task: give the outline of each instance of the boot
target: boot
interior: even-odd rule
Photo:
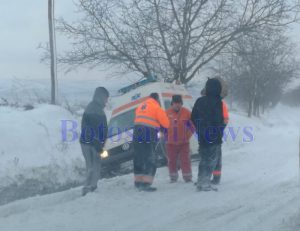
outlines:
[[[213,176],[213,179],[211,180],[211,184],[216,185],[220,184],[220,182],[221,176]]]
[[[135,188],[136,188],[140,190],[143,186],[144,183],[142,182],[134,182]]]
[[[82,189],[82,196],[84,196],[89,193],[92,192],[94,192],[97,188],[97,186],[84,186]]]
[[[186,183],[192,183],[192,181],[193,183],[192,178],[189,178],[185,177],[183,178]]]
[[[197,185],[197,191],[218,191],[218,189],[211,185]]]
[[[157,190],[157,188],[156,187],[152,187],[150,184],[146,183],[144,183],[144,185],[139,189],[142,191],[149,192],[153,192]]]

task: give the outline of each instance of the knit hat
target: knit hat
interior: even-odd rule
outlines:
[[[173,94],[171,103],[179,103],[183,104],[182,96],[180,95],[174,95]]]

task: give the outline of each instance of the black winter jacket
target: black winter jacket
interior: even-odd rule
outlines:
[[[221,93],[221,85],[219,81],[215,79],[209,79],[206,84],[206,96],[201,97],[197,99],[192,110],[191,118],[195,126],[198,137],[198,141],[201,146],[208,146],[220,144],[222,143],[223,132],[225,127],[226,126],[224,122],[223,113],[222,100],[220,95]]]

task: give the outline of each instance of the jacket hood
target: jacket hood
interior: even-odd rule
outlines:
[[[205,92],[206,95],[208,96],[221,97],[222,87],[220,81],[217,79],[208,79],[206,83]]]
[[[160,105],[159,101],[156,100],[156,99],[149,97],[148,100],[149,101],[153,104]]]
[[[97,89],[96,87],[93,98],[93,102],[95,102],[99,105],[103,107],[105,106],[106,100],[109,96],[109,93],[106,88],[102,87],[98,87]]]

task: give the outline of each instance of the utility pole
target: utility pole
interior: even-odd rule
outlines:
[[[48,0],[48,15],[49,33],[49,37],[51,64],[51,68],[50,66],[51,72],[51,104],[56,104],[57,96],[57,69],[56,50],[56,42],[55,35],[54,16],[54,0]]]

